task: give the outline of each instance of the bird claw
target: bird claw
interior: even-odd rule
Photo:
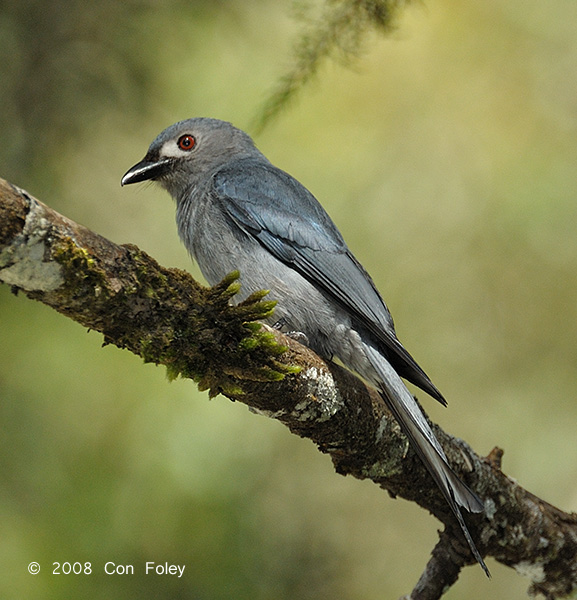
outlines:
[[[282,317],[272,325],[272,328],[280,331],[286,324],[287,326],[287,319],[284,317]]]
[[[289,331],[284,334],[305,346],[309,347],[309,342],[308,338],[305,333],[298,331]],[[286,317],[282,317],[272,325],[272,328],[279,331],[289,323]]]
[[[287,336],[303,345],[307,347],[309,347],[309,340],[306,334],[302,332],[296,331],[292,331],[286,333]]]

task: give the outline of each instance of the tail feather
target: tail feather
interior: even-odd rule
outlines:
[[[366,355],[380,378],[377,384],[381,396],[439,488],[455,516],[473,555],[486,574],[490,576],[489,570],[478,551],[462,516],[460,506],[471,513],[478,513],[484,510],[482,501],[470,488],[463,483],[450,467],[444,452],[418,405],[392,366],[385,360],[375,348],[366,346]]]

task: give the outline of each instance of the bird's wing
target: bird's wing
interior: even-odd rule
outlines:
[[[441,394],[396,337],[392,317],[369,275],[348,249],[340,233],[328,215],[310,192],[289,174],[260,159],[243,159],[234,162],[214,175],[214,196],[238,226],[254,237],[270,252],[280,260],[297,271],[314,285],[321,289],[375,336],[387,358],[400,375],[419,386],[436,399],[445,403]]]

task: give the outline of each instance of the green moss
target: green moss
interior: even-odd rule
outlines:
[[[110,296],[109,283],[106,272],[100,267],[97,261],[85,248],[78,246],[71,237],[63,237],[54,242],[51,253],[53,260],[63,267],[64,284],[58,288],[56,293],[61,299],[61,304],[67,306],[68,315],[81,322],[89,320],[95,304],[100,305]]]
[[[169,342],[162,352],[163,362],[167,367],[167,375],[171,380],[179,376],[194,379],[202,390],[208,390],[211,396],[221,393],[236,395],[242,393],[242,381],[275,381],[281,379],[287,374],[297,372],[297,368],[285,366],[275,359],[288,349],[277,342],[273,334],[263,330],[259,321],[272,315],[277,302],[264,300],[269,291],[263,290],[255,293],[236,305],[229,303],[239,289],[239,272],[233,272],[212,288],[202,288],[198,306],[193,310],[184,312],[184,317],[172,324],[174,339],[168,340],[170,336],[165,334],[165,341]],[[142,351],[144,356],[148,356],[148,340]]]
[[[138,286],[132,291],[151,299],[159,297],[159,292],[166,289],[169,285],[168,278],[164,272],[162,267],[148,255],[142,251],[136,246],[129,244],[122,246],[129,255],[132,263],[135,267],[135,275]],[[176,270],[167,269],[167,271],[176,273]]]
[[[54,259],[65,267],[67,306],[73,304],[76,319],[103,332],[106,342],[129,349],[142,357],[145,363],[165,364],[169,380],[183,377],[192,379],[212,396],[222,392],[228,395],[239,395],[242,391],[242,381],[276,381],[297,370],[282,364],[276,359],[288,349],[277,342],[273,334],[263,330],[259,322],[273,314],[277,302],[266,300],[267,290],[258,291],[236,305],[230,302],[240,289],[239,271],[232,272],[216,285],[209,288],[199,285],[188,273],[175,269],[164,269],[145,253],[133,246],[124,246],[123,263],[115,265],[120,271],[114,291],[109,286],[110,272],[105,272],[86,250],[80,248],[69,238],[65,238],[54,249]],[[100,315],[94,318],[95,310]]]
[[[85,249],[79,246],[69,237],[65,237],[53,245],[52,250],[52,258],[63,267],[67,279],[76,282],[79,278],[84,279],[92,278],[97,280],[101,285],[105,285],[106,281],[104,272],[96,266],[96,262]]]

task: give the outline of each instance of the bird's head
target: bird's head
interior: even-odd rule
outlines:
[[[145,157],[126,172],[122,178],[121,185],[125,185],[150,180],[158,182],[176,198],[185,190],[213,174],[229,162],[236,159],[260,155],[251,138],[246,134],[227,122],[208,118],[193,118],[176,123],[161,132],[151,144]]]

